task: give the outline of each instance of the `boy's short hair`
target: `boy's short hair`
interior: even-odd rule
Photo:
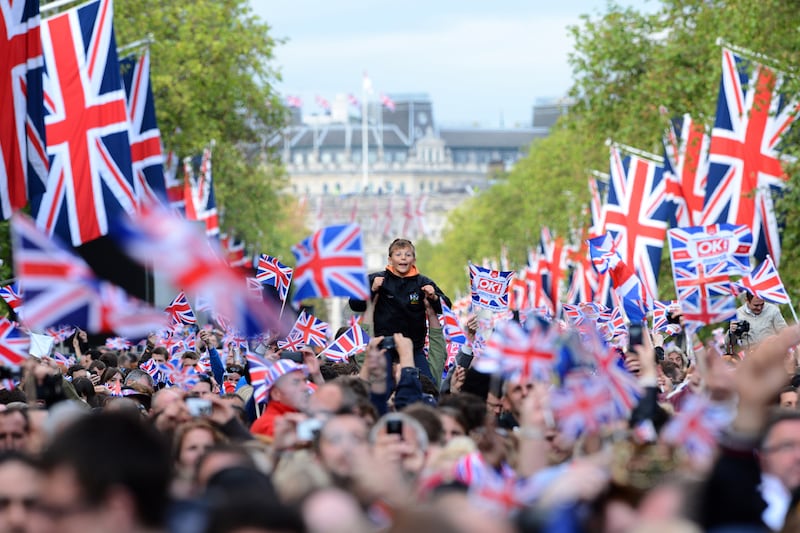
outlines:
[[[388,255],[391,255],[394,250],[399,249],[407,248],[411,248],[412,251],[415,255],[415,248],[413,244],[410,240],[400,238],[396,238],[389,246]]]

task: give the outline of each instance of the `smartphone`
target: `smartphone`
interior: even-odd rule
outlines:
[[[632,348],[638,345],[643,345],[643,326],[640,324],[631,324],[629,327],[629,346]]]
[[[196,397],[187,397],[185,401],[188,410],[191,416],[196,418],[198,417],[211,416],[213,408],[210,400],[208,399]]]
[[[402,439],[403,429],[403,424],[402,420],[392,419],[386,422],[387,434],[399,434]]]
[[[469,368],[473,358],[473,355],[461,352],[458,355],[456,361],[457,366],[463,367],[463,368],[467,369]]]
[[[295,363],[302,364],[303,362],[303,353],[298,351],[283,351],[279,354],[281,359],[286,359],[294,361]]]

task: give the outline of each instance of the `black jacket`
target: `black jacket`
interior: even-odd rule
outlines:
[[[381,276],[385,278],[383,283],[378,292],[379,296],[374,313],[374,336],[383,336],[401,333],[412,340],[416,354],[423,349],[426,333],[426,312],[423,300],[424,294],[421,288],[425,285],[431,285],[439,297],[450,307],[451,302],[431,279],[423,275],[419,274],[412,276],[400,277],[387,270],[370,274],[369,283],[371,288],[374,278]],[[351,309],[355,312],[364,312],[366,308],[366,301],[350,299],[349,304]],[[439,300],[432,302],[437,313],[441,313],[441,305]]]

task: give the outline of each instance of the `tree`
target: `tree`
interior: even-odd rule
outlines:
[[[115,0],[115,22],[118,45],[136,41],[151,33],[154,41],[150,45],[153,87],[158,120],[165,147],[182,157],[198,154],[212,139],[216,142],[213,153],[214,183],[223,229],[258,247],[257,251],[290,257],[287,246],[297,241],[302,234],[292,199],[279,196],[286,183],[285,172],[276,154],[264,148],[262,140],[276,134],[286,124],[287,112],[273,86],[280,78],[274,62],[274,47],[279,43],[271,37],[269,25],[255,16],[246,0]]]
[[[570,58],[574,79],[570,94],[576,103],[547,138],[533,143],[528,156],[518,163],[505,181],[489,189],[457,210],[450,219],[443,243],[431,252],[430,272],[463,291],[467,284],[463,269],[465,260],[497,255],[501,243],[507,243],[519,267],[526,247],[537,244],[539,227],[546,224],[563,236],[585,223],[586,177],[588,169],[608,169],[607,138],[660,154],[666,119],[658,110],[663,105],[674,115],[688,113],[712,127],[721,71],[718,38],[770,56],[779,65],[796,65],[800,56],[800,41],[797,37],[800,15],[794,2],[783,0],[662,0],[657,10],[647,14],[609,2],[605,12],[596,17],[583,16],[581,23],[570,30],[576,43]],[[786,168],[791,177],[789,191],[780,205],[784,222],[784,259],[780,270],[790,290],[800,290],[800,211],[796,169]],[[787,87],[788,96],[800,97],[800,85],[795,78]],[[661,276],[662,296],[671,294],[671,276]],[[787,152],[798,154],[800,142],[785,142]],[[662,269],[669,269],[665,251]],[[457,264],[452,267],[439,266],[448,261]]]

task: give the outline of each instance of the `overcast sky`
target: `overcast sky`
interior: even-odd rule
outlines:
[[[433,101],[435,119],[440,123],[497,127],[502,114],[505,126],[530,125],[532,106],[537,98],[557,98],[565,95],[571,84],[571,72],[566,58],[572,46],[567,27],[578,23],[580,14],[596,15],[606,7],[606,0],[497,0],[492,2],[468,0],[411,0],[388,2],[377,0],[250,0],[255,12],[272,26],[272,36],[287,39],[276,51],[276,65],[284,77],[278,88],[282,94],[301,96],[306,111],[316,111],[315,96],[320,95],[330,100],[338,93],[360,95],[363,71],[367,71],[376,93],[427,93]],[[617,0],[621,4],[652,11],[657,7],[657,0]]]

